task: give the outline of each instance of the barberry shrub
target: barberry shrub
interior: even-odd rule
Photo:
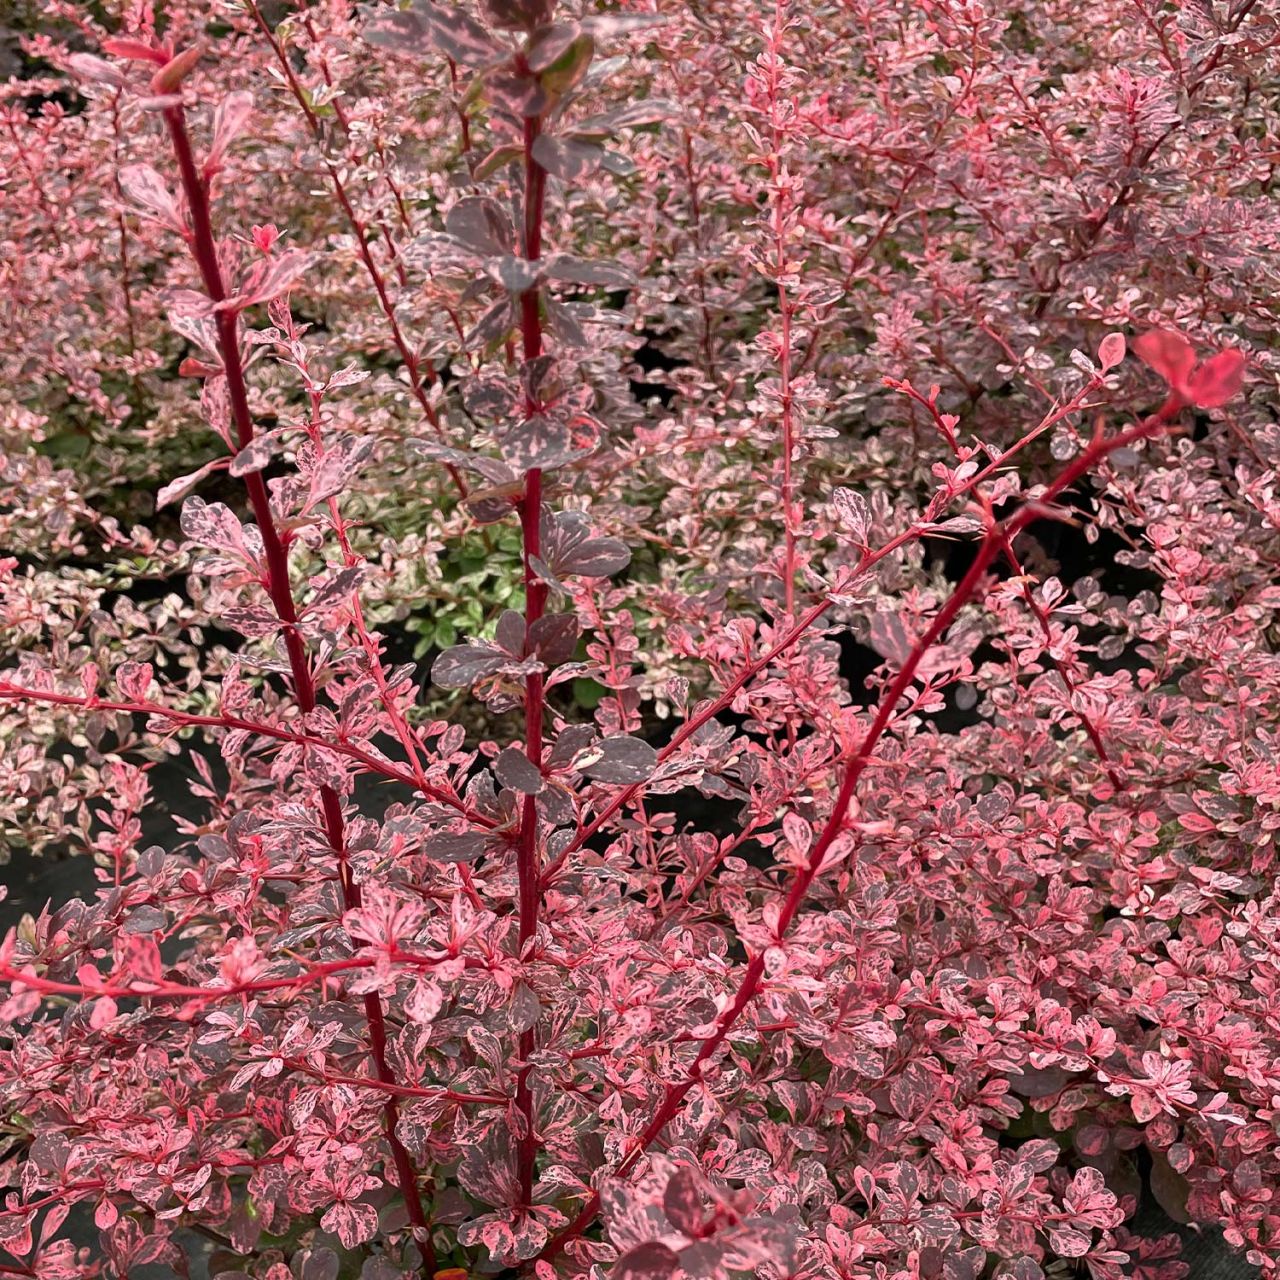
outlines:
[[[1143,1238],[1132,1218],[1146,1197],[1280,1272],[1280,907],[1273,833],[1280,824],[1280,502],[1272,402],[1280,27],[1268,4],[955,0],[600,5],[498,0],[471,5],[47,0],[5,92],[0,419],[2,829],[8,845],[90,858],[99,889],[25,917],[0,945],[0,1114],[8,1144],[0,1274],[57,1279],[189,1274],[196,1258],[223,1280],[508,1276],[891,1280],[1182,1277],[1177,1237]],[[166,807],[153,784],[184,754],[193,781]]]

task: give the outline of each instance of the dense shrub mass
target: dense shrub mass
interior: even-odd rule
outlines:
[[[1280,430],[1275,419],[1280,19],[1266,0],[563,0],[372,0],[45,0],[30,7],[0,108],[0,834],[6,847],[91,859],[98,891],[27,916],[0,944],[1,1277],[183,1276],[198,1251],[222,1280],[535,1278],[853,1280],[1178,1279],[1178,1238],[1142,1239],[1133,1215],[1151,1197],[1177,1220],[1215,1226],[1269,1276],[1280,1272]]]

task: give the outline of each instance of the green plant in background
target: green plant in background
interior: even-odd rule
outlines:
[[[414,640],[413,658],[420,661],[433,651],[457,644],[460,636],[491,634],[498,616],[504,609],[523,610],[524,595],[521,565],[521,541],[519,529],[511,525],[470,530],[441,553],[438,563],[440,577],[431,579],[426,602],[407,616],[403,624]]]

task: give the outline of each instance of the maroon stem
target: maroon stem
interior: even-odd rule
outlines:
[[[416,788],[426,797],[453,808],[475,825],[493,829],[497,824],[493,818],[467,805],[456,796],[425,781],[418,769],[406,770],[374,753],[344,741],[332,741],[305,732],[294,732],[286,727],[226,714],[204,715],[172,709],[156,703],[105,699],[99,697],[65,694],[18,685],[0,679],[0,697],[26,700],[45,704],[163,718],[177,727],[202,727],[235,730],[288,743],[325,749],[355,761],[370,773]]]
[[[672,758],[702,727],[721,713],[747,684],[804,636],[829,608],[834,596],[847,591],[876,565],[921,536],[932,527],[932,514],[864,555],[833,589],[807,610],[773,645],[745,665],[716,698],[705,701],[657,754],[660,763]],[[1013,457],[1052,426],[1070,416],[1082,405],[1085,394],[1097,388],[1092,382],[1076,397],[1052,411],[1031,431],[963,483],[948,492],[948,501],[975,490],[981,483],[1004,469]],[[544,885],[550,884],[569,857],[588,842],[613,816],[645,791],[646,783],[634,783],[620,789],[589,823],[580,826],[576,835],[543,872]]]
[[[1097,439],[1038,496],[1036,502],[1026,504],[1006,522],[989,527],[971,567],[915,644],[898,674],[882,698],[877,713],[855,752],[848,758],[833,806],[805,864],[793,879],[772,933],[777,942],[782,942],[834,843],[843,831],[856,786],[925,656],[946,632],[962,608],[975,596],[993,561],[1006,544],[1042,513],[1043,506],[1080,478],[1111,451],[1157,433],[1179,405],[1171,398],[1155,416],[1107,441]],[[610,1176],[626,1176],[676,1115],[685,1097],[702,1078],[703,1066],[719,1048],[759,990],[764,975],[766,948],[761,947],[749,963],[732,1001],[719,1014],[713,1032],[704,1042],[678,1082],[666,1084],[659,1107]],[[538,1257],[549,1259],[592,1224],[600,1205],[599,1193],[592,1193],[574,1220],[546,1245]]]
[[[1036,598],[1034,590],[1008,535],[1002,532],[1002,553],[1016,576],[1024,579],[1022,590],[1024,600],[1040,627],[1045,643],[1045,651],[1049,662],[1058,673],[1069,695],[1075,695],[1077,686],[1065,660],[1061,662],[1053,656],[1051,650],[1053,639],[1052,626],[1049,613]],[[1125,781],[1109,755],[1099,729],[1087,712],[1078,709],[1076,713],[1110,781],[1117,791],[1125,790]],[[960,446],[955,434],[938,410],[935,400],[923,396],[913,388],[908,388],[908,395],[927,410],[955,455],[960,457]],[[975,486],[974,493],[978,501],[986,503],[987,499],[982,488]]]
[[[253,471],[244,477],[255,519],[262,537],[266,570],[263,582],[282,625],[296,699],[304,715],[316,707],[315,685],[292,596],[286,548],[275,523],[262,473]],[[163,113],[175,153],[192,223],[187,239],[209,297],[216,303],[225,303],[227,296],[217,255],[217,244],[212,227],[207,189],[197,167],[182,106],[167,107]],[[238,313],[228,306],[216,312],[218,339],[239,446],[242,450],[252,442],[254,433],[238,339]],[[409,1153],[397,1137],[398,1103],[392,1094],[383,1107],[384,1132],[392,1154],[398,1182],[411,1223],[418,1231],[427,1276],[435,1271],[435,1259],[421,1199],[417,1173]],[[341,798],[331,786],[319,787],[326,836],[337,862],[344,908],[350,910],[361,906],[361,890],[352,875],[347,853]],[[374,1064],[380,1081],[396,1083],[386,1057],[387,1033],[381,998],[375,993],[366,993],[363,1000]]]
[[[458,67],[456,61],[451,57],[446,59],[448,65],[455,104],[455,112],[458,118],[460,127],[460,140],[461,150],[464,155],[470,153],[472,146],[469,117],[465,108],[458,99]],[[474,169],[474,162],[470,167]]]
[[[401,329],[382,273],[374,259],[370,248],[368,231],[352,203],[341,172],[325,154],[323,128],[296,75],[287,54],[266,22],[254,0],[249,0],[249,9],[271,48],[291,93],[307,121],[320,152],[320,158],[333,187],[335,196],[353,234],[358,253],[375,292],[393,342],[406,368],[412,393],[434,434],[443,441],[446,435],[438,414],[428,397],[425,383],[436,381],[436,372],[430,360],[421,361]],[[467,497],[468,488],[461,474],[452,463],[445,466],[461,497]],[[394,245],[383,223],[381,229],[394,258]]]
[[[518,916],[518,939],[523,958],[536,933],[541,897],[536,796],[524,797],[517,851],[519,893]],[[540,529],[542,501],[542,472],[536,468],[527,473],[524,494],[519,505],[522,534],[526,632],[543,616],[548,590],[536,573],[532,562],[541,555]],[[516,1098],[524,1129],[519,1141],[518,1170],[522,1205],[531,1205],[538,1140],[528,1061],[535,1048],[535,1034],[532,1026],[520,1035]],[[525,189],[522,246],[524,258],[531,263],[540,259],[546,172],[533,156],[533,147],[540,131],[540,117],[529,117],[524,124]],[[541,769],[544,701],[544,681],[541,672],[527,676],[525,695],[525,733],[527,758],[536,768]],[[543,352],[539,290],[534,286],[520,295],[520,319],[524,361],[537,359]],[[527,393],[523,410],[530,417],[539,408]]]
[[[381,141],[375,141],[375,151],[383,165],[383,179],[394,200],[399,220],[404,231],[412,233],[412,221],[402,192],[388,168],[386,155]],[[309,16],[303,16],[303,27],[318,52],[318,66],[325,84],[331,89],[336,87],[321,47],[320,38]],[[407,284],[407,278],[385,220],[379,214],[379,229],[392,256],[398,280],[402,286]],[[353,134],[349,118],[338,94],[331,100],[335,116],[348,139]],[[279,47],[273,33],[266,31],[268,38],[275,49]],[[254,7],[255,16],[261,19],[253,0],[248,0]]]

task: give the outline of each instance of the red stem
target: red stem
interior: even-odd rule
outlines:
[[[773,930],[776,942],[781,944],[834,843],[844,829],[855,788],[926,654],[943,636],[961,610],[977,592],[991,564],[1005,545],[1041,514],[1041,505],[1061,493],[1112,451],[1157,433],[1178,406],[1171,399],[1154,417],[1106,442],[1097,438],[1043,493],[1004,523],[990,526],[967,573],[914,645],[903,666],[880,702],[875,718],[845,766],[841,783],[827,820],[805,863],[793,880]],[[722,1044],[760,988],[765,968],[766,948],[761,948],[749,963],[732,1001],[719,1014],[712,1035],[706,1039],[678,1082],[666,1084],[658,1109],[610,1176],[626,1176],[677,1113],[685,1097],[702,1078],[703,1066]],[[552,1257],[593,1222],[600,1204],[599,1193],[593,1193],[573,1221],[544,1247],[539,1258]]]
[[[1074,695],[1076,688],[1074,679],[1065,662],[1059,662],[1051,652],[1053,633],[1049,613],[1038,601],[1031,583],[1028,579],[1022,586],[1023,599],[1040,626],[1045,642],[1045,651],[1049,662],[1061,678],[1069,695]],[[1087,712],[1078,709],[1076,713],[1110,781],[1117,791],[1125,790],[1125,783],[1115,764],[1111,759],[1099,730]],[[908,385],[904,389],[910,398],[923,406],[929,413],[955,455],[959,457],[960,447],[954,432],[938,410],[936,400],[924,397],[915,388]],[[1003,534],[1001,549],[1008,564],[1017,577],[1027,578],[1013,545],[1007,534]],[[974,495],[984,505],[988,502],[983,490],[975,486]]]
[[[517,851],[519,893],[518,938],[523,959],[536,934],[541,896],[536,796],[524,797]],[[519,505],[523,544],[526,632],[543,615],[548,590],[536,573],[532,562],[541,555],[540,530],[542,499],[542,472],[536,468],[527,473],[523,498]],[[521,1033],[518,1050],[520,1062],[516,1084],[516,1103],[525,1130],[519,1139],[518,1172],[522,1205],[531,1205],[538,1140],[535,1130],[535,1108],[530,1085],[531,1066],[527,1063],[536,1046],[533,1027]],[[533,147],[540,131],[540,117],[528,117],[524,125],[525,192],[524,197],[523,257],[530,262],[540,259],[546,172],[533,156]],[[527,676],[525,699],[525,731],[527,760],[541,769],[544,686],[542,673]],[[519,297],[523,356],[525,362],[538,358],[543,351],[539,290],[531,287]],[[526,397],[524,413],[531,417],[538,409],[531,397]]]
[[[774,645],[746,664],[721,692],[692,715],[657,756],[661,764],[675,755],[702,727],[721,713],[750,681],[810,630],[830,606],[832,598],[846,592],[878,563],[930,530],[935,512],[927,519],[917,522],[873,551],[868,550],[843,579],[800,617]],[[1004,469],[1014,456],[1051,427],[1081,407],[1088,393],[1099,385],[1091,382],[1071,401],[1051,411],[1036,427],[964,483],[946,492],[947,502],[975,490],[985,480]],[[621,788],[588,824],[581,825],[574,838],[543,872],[544,884],[550,883],[569,858],[589,841],[618,812],[646,790],[646,783],[640,782]],[[935,500],[939,510],[945,504]]]
[[[455,112],[459,120],[461,149],[464,155],[470,153],[472,146],[469,117],[465,108],[458,100],[458,69],[456,61],[451,57],[446,59],[450,74],[451,84],[455,105]],[[474,162],[470,167],[474,169]]]
[[[196,986],[163,980],[119,985],[104,981],[97,985],[64,982],[47,978],[0,960],[0,980],[48,995],[63,995],[85,1000],[101,998],[149,1000],[174,999],[204,1002],[281,991],[325,981],[334,975],[365,971],[377,967],[381,961],[376,957],[358,957],[314,963],[299,974],[275,978],[252,979],[224,986]],[[449,960],[396,949],[390,959],[416,969],[427,969],[446,964]],[[484,962],[478,959],[465,961],[465,968],[484,968]],[[390,1082],[379,1082],[395,1089],[406,1088]]]
[[[386,155],[381,140],[376,140],[374,144],[376,153],[384,166],[382,177],[394,200],[401,225],[406,232],[412,234],[412,223],[403,194],[386,164]],[[310,17],[303,15],[302,24],[317,53],[317,63],[325,84],[331,89],[336,87],[316,29]],[[378,214],[379,228],[393,260],[398,280],[402,286],[407,285],[407,278],[385,220]],[[335,95],[331,101],[334,113],[345,135],[349,138],[353,135],[350,121],[339,95]],[[264,31],[274,47],[278,48],[278,43],[264,25]],[[304,99],[304,105],[314,120],[314,114]],[[254,0],[249,1],[258,16]]]
[[[13,698],[54,705],[159,717],[170,721],[177,727],[205,727],[238,730],[279,741],[325,749],[354,760],[371,773],[417,788],[425,797],[453,808],[475,825],[491,828],[497,825],[494,819],[472,808],[454,794],[429,784],[418,770],[407,772],[377,755],[345,741],[331,741],[306,733],[294,733],[283,727],[224,714],[206,715],[184,712],[153,703],[112,700],[47,691],[0,681],[0,699]]]
[[[286,649],[298,705],[307,714],[316,706],[315,684],[298,622],[289,576],[287,550],[274,521],[262,472],[250,472],[244,479],[263,544],[266,569],[264,584],[283,626]],[[192,223],[187,239],[209,297],[216,303],[225,302],[226,296],[210,215],[208,193],[197,167],[181,104],[163,112],[176,157]],[[435,1259],[421,1199],[417,1173],[409,1153],[397,1137],[398,1102],[390,1095],[383,1109],[384,1131],[395,1164],[397,1182],[424,1255],[424,1273],[430,1275],[435,1270]],[[254,433],[238,340],[238,313],[232,308],[217,311],[218,339],[239,446],[243,449],[253,441]],[[332,787],[319,787],[325,834],[337,861],[344,908],[349,911],[360,906],[361,894],[348,863],[341,798]],[[396,1083],[386,1058],[386,1025],[380,997],[371,991],[362,997],[378,1079],[390,1084]]]

